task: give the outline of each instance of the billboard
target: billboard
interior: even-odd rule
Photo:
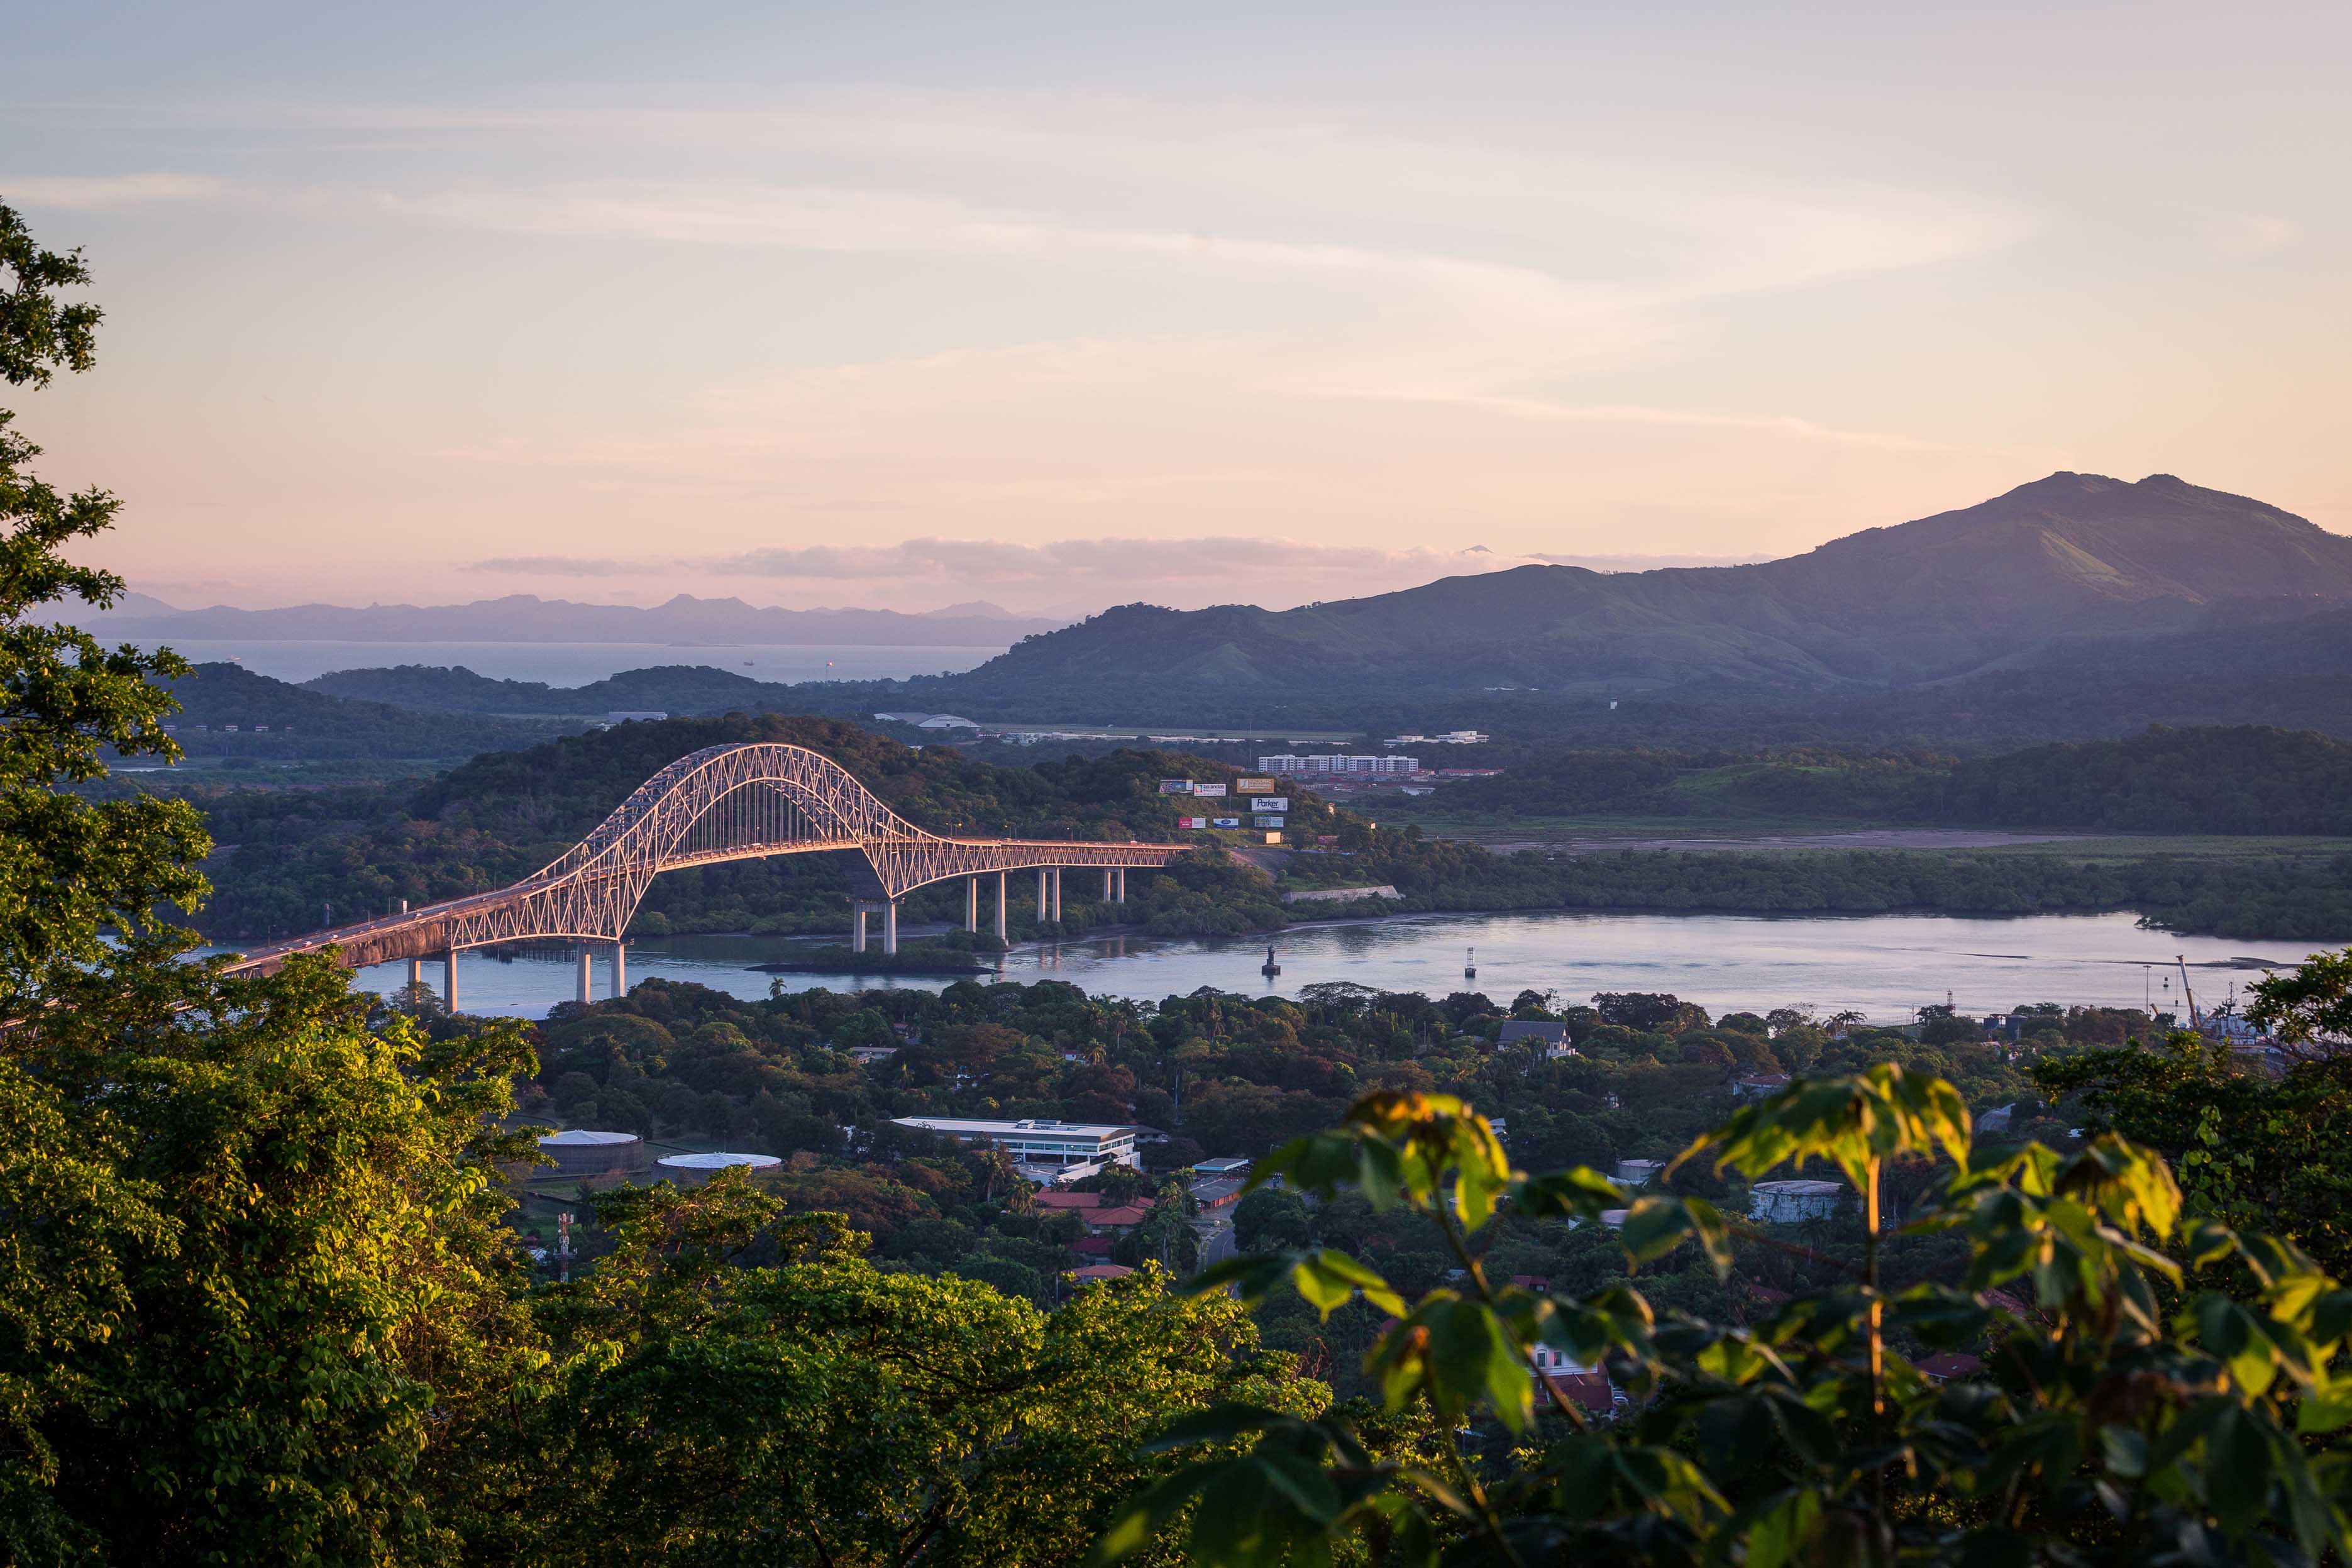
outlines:
[[[1159,793],[1164,795],[1188,795],[1193,793],[1194,788],[1193,782],[1188,779],[1163,779],[1159,782]]]
[[[1284,839],[1281,832],[1267,832],[1265,836],[1265,842],[1270,846],[1280,845]]]
[[[1177,820],[1180,828],[1193,829],[1206,829],[1209,825],[1209,819],[1205,817],[1183,817]]]
[[[1243,778],[1236,781],[1234,786],[1235,793],[1243,795],[1273,794],[1276,788],[1276,782],[1272,778]]]
[[[1212,819],[1213,826],[1219,828],[1239,828],[1242,825],[1240,819],[1236,817],[1217,817]]]
[[[1192,793],[1197,797],[1224,797],[1227,794],[1227,786],[1223,784],[1200,783],[1192,785]]]
[[[1253,817],[1252,827],[1279,829],[1286,826],[1286,818],[1282,816],[1257,816]]]
[[[1255,813],[1282,813],[1289,810],[1289,799],[1284,796],[1255,798],[1250,801],[1250,808]]]

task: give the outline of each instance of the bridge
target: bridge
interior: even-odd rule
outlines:
[[[589,1001],[592,947],[610,946],[613,995],[626,994],[624,932],[654,878],[666,870],[783,855],[853,851],[863,858],[866,885],[852,900],[852,946],[866,951],[869,916],[879,914],[883,952],[898,952],[898,902],[913,889],[960,879],[966,882],[965,930],[978,931],[983,879],[994,878],[994,934],[1005,938],[1009,875],[1035,870],[1039,920],[1060,920],[1064,869],[1100,869],[1105,901],[1125,902],[1128,869],[1162,867],[1190,850],[1185,845],[948,837],[931,834],[906,821],[831,758],[796,745],[761,742],[707,748],[677,760],[637,788],[586,838],[532,876],[499,889],[322,931],[253,950],[228,965],[230,973],[269,974],[294,956],[335,948],[347,968],[408,959],[412,984],[422,984],[422,963],[436,959],[445,966],[445,998],[457,1009],[457,953],[463,949],[517,941],[569,940],[579,943],[579,1000]]]

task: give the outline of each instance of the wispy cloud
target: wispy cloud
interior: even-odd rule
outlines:
[[[212,176],[163,173],[148,173],[110,176],[0,176],[0,197],[13,204],[79,210],[106,210],[153,203],[197,200],[215,196],[224,187],[224,182]]]
[[[469,570],[497,574],[554,577],[591,578],[617,576],[640,573],[648,569],[646,564],[608,558],[586,558],[554,555],[490,558],[472,563]]]
[[[830,580],[952,580],[995,583],[1146,583],[1230,579],[1277,571],[1310,571],[1326,577],[1373,577],[1419,581],[1451,574],[1486,571],[1517,563],[1488,552],[1377,549],[1238,536],[1159,539],[1072,539],[1034,545],[992,540],[912,539],[887,546],[806,546],[756,550],[709,562],[709,569],[725,574]]]

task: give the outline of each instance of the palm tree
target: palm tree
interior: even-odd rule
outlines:
[[[987,1143],[979,1148],[975,1154],[975,1161],[983,1178],[983,1202],[994,1199],[1001,1184],[1011,1184],[1019,1180],[1013,1159],[1004,1149],[995,1143]]]

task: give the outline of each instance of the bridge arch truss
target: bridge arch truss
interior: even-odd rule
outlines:
[[[1190,850],[1188,845],[960,837],[932,834],[907,821],[833,759],[805,748],[773,742],[710,747],[679,758],[645,782],[582,841],[537,872],[507,888],[307,935],[252,951],[230,967],[239,972],[268,973],[294,954],[337,946],[346,966],[449,955],[463,948],[528,940],[619,941],[656,875],[679,868],[793,854],[856,851],[871,871],[870,904],[892,910],[906,893],[942,881],[1022,870],[1097,867],[1115,875],[1129,868],[1161,867]]]

